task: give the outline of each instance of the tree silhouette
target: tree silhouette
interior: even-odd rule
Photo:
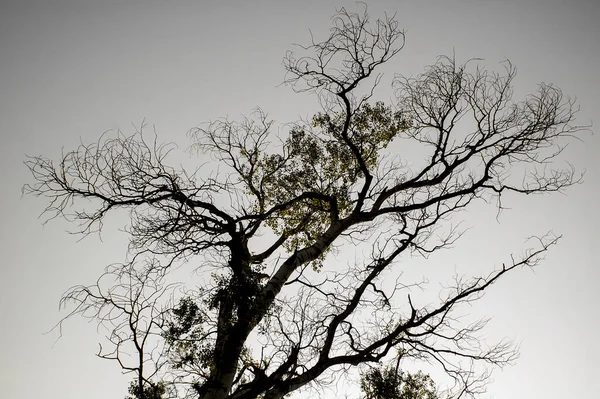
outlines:
[[[512,99],[515,68],[507,61],[502,73],[488,71],[475,59],[459,65],[454,58],[441,57],[417,77],[394,77],[395,104],[373,101],[374,89],[382,77],[377,71],[404,47],[404,35],[393,15],[371,22],[366,9],[356,14],[341,8],[335,16],[329,36],[324,41],[314,41],[285,56],[286,81],[295,91],[317,93],[324,109],[310,120],[297,122],[286,133],[276,134],[273,123],[261,109],[242,121],[218,120],[190,132],[193,149],[219,163],[219,172],[183,171],[166,165],[172,146],[158,144],[142,134],[106,136],[64,154],[58,163],[40,155],[26,160],[35,182],[24,187],[25,192],[46,198],[48,218],[63,217],[73,222],[83,236],[100,230],[105,216],[117,209],[129,209],[130,261],[106,271],[112,282],[70,289],[62,301],[76,303],[71,313],[90,317],[110,327],[109,343],[115,351],[98,353],[137,375],[129,393],[135,397],[192,397],[204,399],[279,399],[303,387],[329,383],[337,372],[376,364],[417,359],[437,364],[456,383],[455,398],[476,394],[487,372],[477,365],[503,365],[516,357],[510,342],[485,345],[478,335],[486,321],[464,325],[453,316],[460,305],[474,301],[503,275],[523,266],[534,266],[559,237],[547,235],[537,239],[536,245],[487,276],[458,277],[439,293],[439,302],[420,306],[410,297],[410,289],[423,283],[405,282],[398,276],[400,257],[428,255],[453,244],[462,234],[450,218],[476,201],[495,201],[500,210],[504,193],[529,194],[561,191],[581,181],[573,167],[557,165],[560,152],[581,128],[574,125],[575,105],[556,86],[544,84],[520,102]],[[167,284],[173,270],[183,265],[194,268],[196,280],[186,286]],[[403,384],[428,384],[427,376],[404,374],[379,374],[383,381],[393,377]],[[341,251],[366,247],[354,263],[336,261]],[[409,165],[406,151],[423,153],[422,164]],[[373,386],[378,374],[367,374],[363,388]]]

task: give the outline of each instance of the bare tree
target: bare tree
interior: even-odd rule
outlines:
[[[120,277],[108,291],[82,287],[69,291],[64,298],[78,300],[75,311],[115,326],[109,338],[116,350],[102,357],[117,359],[123,368],[138,373],[138,393],[158,382],[169,388],[163,395],[209,399],[278,399],[300,388],[329,383],[335,372],[386,362],[422,360],[436,364],[456,382],[453,398],[477,394],[488,372],[477,365],[504,365],[517,355],[509,342],[485,345],[478,335],[486,321],[465,325],[455,318],[457,308],[478,298],[503,275],[524,266],[534,266],[559,237],[546,235],[536,240],[536,245],[487,276],[458,277],[440,295],[438,304],[418,305],[409,294],[411,288],[423,284],[393,278],[400,256],[426,255],[447,247],[462,235],[450,218],[476,201],[495,199],[500,210],[504,193],[533,194],[561,191],[581,181],[573,167],[557,165],[560,152],[582,127],[574,126],[575,104],[553,85],[540,85],[537,92],[518,102],[511,99],[515,68],[506,61],[503,73],[486,71],[475,59],[460,65],[454,58],[442,57],[417,77],[394,77],[395,105],[370,101],[380,77],[377,69],[397,54],[404,46],[404,35],[393,16],[370,22],[367,12],[353,13],[341,8],[334,18],[330,36],[285,55],[286,82],[298,91],[316,92],[325,108],[310,121],[296,123],[285,135],[277,136],[267,115],[260,110],[241,122],[218,120],[190,132],[194,148],[219,162],[221,174],[189,173],[165,165],[170,147],[148,142],[140,131],[130,136],[105,137],[64,154],[57,164],[45,157],[32,157],[26,162],[35,180],[25,191],[48,199],[47,214],[75,221],[82,235],[99,230],[106,215],[116,209],[130,209],[130,250],[134,260],[149,259],[148,266],[138,269],[135,261],[115,272]],[[201,277],[197,289],[161,302],[165,278],[176,265],[192,265]],[[348,265],[335,262],[340,249],[368,245],[371,254]],[[425,154],[423,165],[408,167],[401,151],[409,145]],[[132,342],[139,356],[133,367],[123,362],[120,347]],[[160,351],[147,351],[144,342],[153,333]],[[146,359],[155,366],[144,375]],[[126,288],[126,294],[116,294],[115,288]]]

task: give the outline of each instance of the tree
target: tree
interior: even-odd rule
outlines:
[[[24,187],[25,192],[47,198],[48,218],[63,217],[75,223],[78,234],[86,235],[100,230],[105,216],[121,208],[130,210],[130,259],[106,271],[112,283],[75,287],[66,293],[62,303],[76,302],[72,313],[92,318],[109,328],[108,340],[114,350],[98,355],[118,361],[123,369],[136,374],[129,393],[137,398],[184,397],[207,399],[279,399],[301,388],[329,383],[336,372],[417,359],[437,364],[456,383],[455,398],[476,394],[489,371],[480,365],[498,366],[512,361],[517,353],[507,341],[485,346],[477,337],[486,321],[463,325],[453,316],[461,305],[475,300],[504,275],[523,266],[533,267],[559,238],[548,234],[536,239],[538,244],[486,276],[458,277],[441,293],[437,304],[419,305],[410,297],[410,289],[422,283],[406,283],[398,277],[398,261],[403,257],[427,255],[450,246],[462,235],[452,218],[475,202],[495,200],[500,211],[505,193],[538,194],[561,191],[581,181],[574,168],[557,164],[563,147],[582,129],[574,124],[575,104],[553,85],[541,84],[537,92],[520,101],[512,101],[515,68],[506,61],[503,73],[487,71],[475,59],[459,65],[454,58],[442,57],[417,77],[394,77],[395,104],[373,101],[380,68],[402,49],[405,37],[393,16],[370,22],[367,12],[353,13],[341,8],[335,16],[329,36],[285,55],[286,82],[296,91],[317,93],[324,108],[309,121],[298,121],[286,134],[278,135],[266,114],[261,109],[242,121],[218,120],[190,132],[193,148],[219,162],[220,174],[180,170],[167,166],[171,146],[149,142],[141,130],[131,135],[102,136],[100,140],[64,154],[58,163],[39,155],[26,160],[35,182]],[[425,374],[408,375],[396,367],[393,372],[365,372],[362,385],[368,397],[381,397],[374,393],[379,380],[398,383],[392,390],[402,390],[401,384],[426,392],[433,387]],[[191,286],[169,285],[170,274],[177,266],[193,267],[198,277]],[[335,262],[341,249],[370,248],[355,263]],[[417,147],[425,156],[421,163],[409,167],[406,157]],[[120,349],[127,346],[133,350],[133,356]]]

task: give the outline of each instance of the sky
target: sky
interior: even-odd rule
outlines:
[[[124,398],[128,377],[123,377],[117,365],[94,356],[103,337],[94,324],[74,319],[65,324],[60,340],[56,331],[48,332],[65,313],[57,309],[61,293],[75,284],[92,284],[106,265],[124,259],[127,241],[117,230],[127,221],[111,218],[103,235],[82,240],[65,232],[70,226],[59,220],[43,225],[39,216],[46,204],[40,199],[21,195],[22,184],[32,181],[23,162],[27,154],[56,158],[79,143],[95,141],[102,132],[113,128],[129,132],[145,120],[161,140],[185,144],[188,129],[223,116],[238,118],[259,105],[280,123],[293,122],[318,110],[317,98],[308,94],[296,94],[281,84],[285,75],[280,61],[292,43],[307,43],[309,29],[317,36],[327,31],[336,6],[357,9],[354,2],[265,0],[252,1],[120,0],[0,0],[0,166],[4,191],[0,212],[0,345],[0,379],[3,398]],[[600,171],[598,134],[586,133],[566,150],[565,157],[586,173],[585,182],[563,194],[511,199],[498,222],[492,205],[463,215],[470,228],[456,248],[435,259],[428,272],[455,269],[484,274],[526,247],[523,238],[551,230],[565,237],[538,268],[514,273],[492,288],[472,312],[493,318],[486,330],[491,338],[513,338],[520,346],[521,356],[514,365],[496,372],[484,398],[595,398],[600,345],[596,339],[600,324],[600,270],[593,252],[598,246]],[[458,60],[480,57],[493,68],[507,58],[519,69],[514,91],[517,99],[534,90],[539,82],[554,83],[580,103],[579,124],[598,123],[600,80],[596,75],[600,64],[600,4],[592,0],[446,1],[395,1],[369,1],[370,12],[374,17],[393,12],[406,32],[406,48],[386,66],[387,78],[396,73],[417,74],[440,55],[455,53]],[[384,79],[378,96],[392,98]],[[323,398],[333,398],[332,392],[322,392]]]

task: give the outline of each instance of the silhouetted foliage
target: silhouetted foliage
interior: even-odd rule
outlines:
[[[99,357],[116,360],[124,370],[137,376],[129,390],[133,398],[279,399],[301,388],[329,384],[343,370],[382,364],[363,375],[361,386],[368,398],[436,399],[432,381],[424,374],[408,374],[388,365],[416,360],[438,365],[454,383],[453,399],[476,394],[488,375],[488,368],[513,361],[516,349],[507,341],[489,345],[478,336],[486,321],[464,324],[455,317],[457,307],[478,299],[498,278],[522,266],[534,266],[559,237],[545,235],[521,257],[512,256],[488,276],[458,277],[443,288],[436,303],[420,304],[410,296],[410,289],[426,284],[400,278],[400,257],[425,256],[450,246],[462,235],[451,218],[476,201],[495,201],[500,210],[505,193],[528,194],[562,191],[581,180],[571,165],[558,165],[559,153],[581,128],[574,125],[575,104],[553,85],[541,84],[537,92],[519,101],[512,101],[515,67],[505,61],[502,73],[488,71],[475,60],[460,64],[454,58],[442,57],[416,77],[395,76],[393,104],[373,100],[373,90],[380,81],[379,66],[391,60],[404,46],[404,33],[393,16],[370,22],[368,14],[338,10],[329,36],[285,55],[286,83],[298,92],[315,92],[324,108],[309,121],[299,121],[281,134],[261,109],[239,122],[221,119],[191,131],[192,149],[218,163],[218,171],[184,171],[166,165],[172,146],[153,143],[140,131],[132,135],[108,135],[63,154],[57,163],[39,155],[26,161],[35,181],[24,192],[47,198],[49,218],[62,217],[74,223],[82,236],[100,230],[105,216],[117,209],[129,209],[130,262],[109,267],[95,285],[74,287],[65,294],[62,304],[74,303],[71,313],[94,319],[109,329],[107,352],[100,346]],[[192,268],[187,284],[169,284],[173,269]],[[341,252],[357,248],[355,262],[337,259]]]
[[[439,397],[432,379],[427,375],[420,372],[413,374],[397,370],[395,367],[388,366],[380,368],[372,368],[362,375],[361,380],[361,388],[365,395],[365,399],[438,399]]]
[[[132,381],[129,387],[129,393],[131,396],[125,399],[163,399],[163,395],[167,394],[166,393],[166,389],[163,383],[155,384],[145,384],[140,388],[138,381]]]

